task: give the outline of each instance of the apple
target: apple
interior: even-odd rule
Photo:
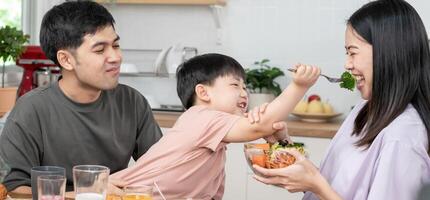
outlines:
[[[321,99],[319,95],[314,94],[310,96],[309,95],[308,100],[309,104],[310,102],[315,100],[320,101],[321,101]]]

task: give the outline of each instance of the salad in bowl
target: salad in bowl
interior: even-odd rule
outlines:
[[[247,162],[251,169],[256,173],[251,165],[258,165],[264,168],[272,169],[277,168],[283,168],[288,166],[294,164],[296,160],[294,156],[287,152],[288,149],[294,149],[301,153],[301,154],[306,155],[303,143],[284,144],[276,143],[272,144],[266,143],[259,144],[255,143],[248,143],[244,145],[244,151]]]

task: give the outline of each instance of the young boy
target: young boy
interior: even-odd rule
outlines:
[[[320,72],[318,68],[307,66],[298,66],[293,81],[282,94],[267,106],[264,114],[260,116],[260,123],[251,123],[242,115],[247,111],[248,97],[244,81],[245,73],[241,65],[231,57],[218,54],[205,54],[191,59],[180,66],[177,72],[177,91],[180,98],[187,111],[182,114],[172,128],[154,145],[150,148],[146,154],[139,158],[135,165],[112,175],[110,180],[121,180],[127,185],[137,184],[150,185],[156,182],[167,199],[172,199],[190,197],[200,199],[222,199],[225,175],[224,170],[226,144],[233,142],[247,142],[271,135],[276,131],[271,127],[275,123],[284,120],[303,96],[309,87],[313,85],[317,79]]]

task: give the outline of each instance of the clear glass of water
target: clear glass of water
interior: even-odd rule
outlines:
[[[31,182],[32,196],[33,200],[38,200],[38,183],[37,181],[39,176],[48,175],[58,175],[65,176],[65,168],[57,166],[36,166],[31,168]]]
[[[62,175],[42,175],[37,178],[37,183],[38,199],[41,200],[63,200],[65,199],[66,177]]]
[[[73,167],[73,174],[74,190],[76,195],[74,200],[104,200],[106,197],[108,183],[108,179],[110,171],[108,167],[103,166],[99,165],[79,165]]]

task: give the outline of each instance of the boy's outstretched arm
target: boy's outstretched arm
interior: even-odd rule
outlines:
[[[286,121],[282,121],[278,122],[275,122],[272,126],[275,132],[271,135],[263,137],[267,142],[272,144],[281,141],[286,141],[289,143],[293,143],[290,136],[288,134],[288,130]],[[252,124],[253,123],[259,123],[260,119],[260,115],[261,115],[265,112],[267,107],[270,104],[266,102],[259,106],[252,109],[247,113],[245,113],[245,116],[248,117],[248,121]]]
[[[298,102],[302,99],[307,90],[315,83],[318,78],[321,70],[317,67],[306,65],[296,65],[297,70],[293,75],[293,80],[283,92],[268,105],[265,112],[260,117],[260,122],[251,124],[248,119],[244,118],[239,119],[233,126],[224,138],[223,141],[228,142],[243,142],[255,140],[267,136],[271,135],[276,131],[273,127],[273,124],[285,120]]]

